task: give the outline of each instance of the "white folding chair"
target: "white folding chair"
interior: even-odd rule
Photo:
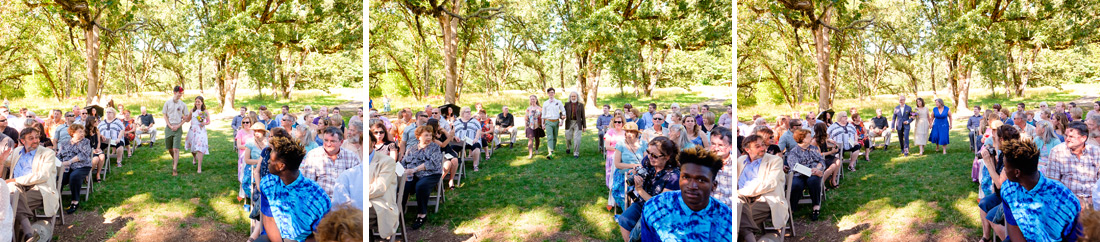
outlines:
[[[766,225],[763,229],[765,232],[764,238],[768,236],[768,231],[777,231],[777,235],[782,238],[776,238],[781,241],[783,237],[789,236],[793,236],[796,234],[795,229],[793,223],[793,211],[791,210],[791,206],[788,206],[788,218],[786,222],[781,225],[777,225],[771,224],[771,226],[767,226],[767,224],[770,224],[771,219],[765,220]],[[786,173],[785,179],[786,183],[783,187],[785,188],[784,196],[785,202],[790,200],[793,176],[794,171],[792,170]]]
[[[59,195],[57,201],[59,205],[57,210],[54,216],[45,216],[45,209],[35,209],[34,213],[35,219],[49,219],[51,225],[57,224],[58,217],[60,219],[62,224],[64,224],[64,210],[62,204],[62,197],[60,194],[64,168],[63,166],[59,166],[55,168],[57,169],[57,175],[56,173],[57,180],[55,185]],[[41,213],[38,211],[42,211]]]
[[[397,192],[398,196],[395,196],[399,216],[398,217],[399,221],[397,230],[395,234],[389,238],[389,241],[395,242],[400,235],[402,241],[409,241],[407,230],[404,217],[405,207],[402,203],[402,195],[404,194],[405,184],[405,176],[402,174],[398,174],[398,183]],[[379,231],[375,230],[371,235],[379,236]]]
[[[445,182],[441,179],[437,186],[436,192],[432,195],[430,195],[428,201],[412,201],[405,205],[405,207],[416,207],[419,203],[423,202],[427,203],[427,205],[431,206],[435,206],[435,212],[438,212],[440,206],[445,200],[445,196],[443,186]],[[415,197],[414,193],[409,195]],[[404,179],[401,180],[404,182]]]
[[[80,188],[80,192],[85,196],[84,201],[88,201],[93,190],[93,184],[92,184],[94,180],[92,178],[94,174],[89,174],[85,177],[85,181],[84,183]],[[69,187],[67,195],[71,196],[72,197],[74,193],[72,187]],[[59,175],[64,175],[63,173]],[[64,194],[66,193],[61,193]]]

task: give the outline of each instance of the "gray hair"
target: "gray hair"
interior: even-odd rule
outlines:
[[[678,131],[679,135],[678,139],[674,140],[675,141],[676,141],[679,147],[676,147],[682,149],[687,146],[686,145],[686,144],[691,142],[688,138],[687,132],[685,127],[681,124],[674,124],[669,126],[669,132]]]
[[[362,142],[361,136],[362,138],[363,132],[362,134],[363,128],[363,124],[362,120],[352,120],[347,127],[350,130],[356,130],[355,134],[348,137],[353,142]]]
[[[761,118],[757,118],[754,122],[754,124],[758,126],[762,125],[766,125],[767,123],[766,119],[762,117]]]
[[[1088,117],[1087,116],[1087,121],[1091,121],[1093,124],[1100,125],[1100,115],[1092,115]]]
[[[1036,130],[1041,130],[1043,131],[1042,135],[1034,138],[1041,140],[1046,144],[1048,144],[1052,141],[1057,139],[1055,131],[1052,124],[1047,121],[1040,121],[1036,123]]]

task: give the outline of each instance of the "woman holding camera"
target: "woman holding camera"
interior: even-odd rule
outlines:
[[[818,147],[814,145],[814,137],[810,135],[808,130],[802,129],[794,130],[792,137],[799,142],[798,145],[790,149],[786,154],[786,163],[792,166],[796,164],[809,168],[811,172],[810,176],[803,174],[797,173],[793,176],[792,181],[790,203],[792,210],[796,210],[799,201],[802,197],[803,191],[808,188],[812,202],[813,208],[811,215],[811,219],[815,221],[818,220],[820,209],[820,199],[823,188],[822,178],[824,174],[825,166],[825,160]]]
[[[640,167],[646,146],[640,139],[640,132],[636,124],[632,122],[626,122],[623,127],[624,135],[623,142],[619,142],[615,147],[614,160],[615,173],[613,175],[612,195],[616,205],[625,209],[624,204],[626,191],[625,184],[625,175],[628,170]]]
[[[627,171],[628,179],[633,181],[633,185],[636,196],[632,196],[634,202],[620,215],[614,217],[619,224],[623,239],[629,241],[633,232],[637,238],[637,227],[645,202],[651,198],[663,192],[679,190],[679,164],[677,157],[679,150],[674,142],[665,136],[658,136],[650,141],[641,167]]]

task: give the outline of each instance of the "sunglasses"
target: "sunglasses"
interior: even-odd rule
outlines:
[[[648,152],[648,151],[646,152],[650,157],[655,158],[660,158],[665,156],[663,155],[659,155],[652,152]]]
[[[420,115],[417,117],[425,117],[425,118],[429,116],[425,115]]]
[[[662,118],[654,118],[654,120],[665,120]]]
[[[250,124],[253,122],[242,122],[242,124]]]
[[[376,134],[385,134],[385,132],[383,131],[374,131],[371,133]]]
[[[67,115],[64,117],[74,117],[74,115]]]
[[[620,124],[624,122],[621,121],[616,121],[613,123]]]

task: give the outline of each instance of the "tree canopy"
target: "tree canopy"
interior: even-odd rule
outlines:
[[[31,96],[59,99],[83,95],[89,103],[93,97],[108,94],[130,94],[142,91],[166,91],[175,85],[201,89],[216,87],[218,100],[226,111],[231,109],[237,87],[251,87],[281,98],[288,98],[293,89],[304,89],[361,86],[362,1],[310,0],[288,1],[219,1],[201,0],[179,1],[149,0],[46,0],[41,1],[11,1],[0,3],[0,30],[5,32],[0,40],[0,87],[4,98]]]
[[[877,94],[915,94],[919,91],[947,89],[956,108],[966,107],[970,87],[987,87],[1005,94],[1018,96],[1028,87],[1086,82],[1099,78],[1100,22],[1100,0],[1040,1],[1005,0],[995,1],[943,1],[937,0],[903,1],[899,0],[833,1],[798,0],[758,1],[738,1],[738,106],[750,106],[763,102],[794,106],[815,99],[820,110],[831,108],[831,100],[840,97],[864,97]]]
[[[371,1],[370,51],[370,80],[372,96],[379,96],[383,93],[420,98],[443,93],[446,104],[459,102],[462,92],[497,92],[508,89],[541,90],[550,87],[576,87],[585,99],[595,100],[597,87],[629,86],[638,88],[636,95],[648,95],[656,87],[683,87],[696,84],[716,85],[732,78],[729,68],[732,58],[732,2],[727,0],[663,1],[613,0],[585,1],[565,0],[561,1],[407,0]]]

